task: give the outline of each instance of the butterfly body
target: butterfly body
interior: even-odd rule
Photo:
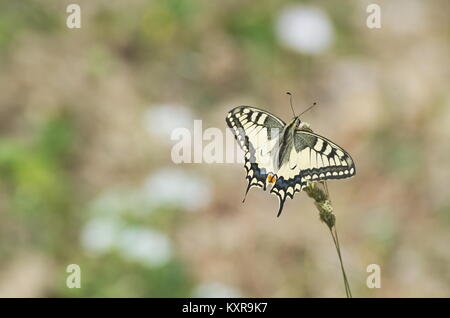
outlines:
[[[291,123],[285,126],[281,134],[280,143],[280,147],[278,153],[278,169],[289,160],[289,155],[294,144],[294,139],[295,131],[298,127],[301,121],[298,117],[295,117]]]
[[[283,120],[261,109],[249,106],[240,106],[233,109],[227,114],[226,121],[228,125],[233,131],[235,137],[245,154],[245,168],[247,172],[248,187],[245,196],[252,187],[260,187],[266,190],[268,184],[272,185],[271,192],[279,198],[279,207],[278,216],[281,214],[286,197],[293,198],[294,194],[306,186],[308,181],[320,181],[330,179],[339,179],[353,176],[356,172],[354,162],[347,152],[326,138],[309,131],[300,128],[301,119],[295,116],[289,124],[285,124]]]

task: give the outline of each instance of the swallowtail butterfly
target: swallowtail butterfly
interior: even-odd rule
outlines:
[[[245,155],[244,159],[247,176],[248,184],[244,199],[251,187],[262,187],[265,191],[268,185],[273,185],[270,192],[278,196],[279,202],[279,210],[277,216],[281,214],[286,198],[293,198],[296,192],[300,192],[307,185],[307,181],[321,181],[331,179],[339,179],[351,177],[356,173],[354,162],[346,151],[331,141],[306,129],[301,128],[299,116],[295,116],[287,126],[284,121],[266,111],[250,106],[238,106],[227,113],[226,122],[233,132],[238,143],[243,150]]]

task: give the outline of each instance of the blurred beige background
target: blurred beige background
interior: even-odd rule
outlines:
[[[450,297],[450,159],[449,38],[448,1],[425,1],[411,0],[373,1],[381,7],[381,29],[369,29],[366,25],[368,1],[212,1],[208,0],[126,1],[0,1],[0,296],[48,297],[184,297],[188,296],[301,297],[345,297],[336,251],[325,225],[320,222],[312,200],[302,193],[286,203],[282,216],[276,219],[277,197],[252,188],[244,205],[241,201],[247,184],[242,164],[174,164],[170,158],[172,129],[191,126],[194,119],[203,119],[203,128],[214,127],[225,129],[225,113],[237,105],[256,105],[289,121],[291,113],[285,91],[292,91],[297,112],[317,100],[319,106],[302,116],[315,132],[328,137],[349,151],[357,165],[357,177],[328,183],[336,213],[341,247],[354,297]],[[66,28],[66,5],[75,2],[81,6],[81,29]],[[66,266],[77,263],[81,268],[81,289],[70,289],[66,285]],[[381,265],[381,289],[368,289],[366,266],[375,263]]]

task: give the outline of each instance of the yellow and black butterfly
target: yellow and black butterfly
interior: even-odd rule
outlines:
[[[266,111],[250,106],[239,106],[228,112],[226,119],[228,126],[232,129],[236,139],[245,154],[245,167],[247,174],[248,185],[245,196],[252,187],[262,187],[265,191],[268,184],[272,184],[271,192],[279,197],[279,210],[277,216],[281,214],[286,197],[293,198],[295,193],[300,191],[307,185],[307,181],[319,181],[331,179],[339,179],[351,177],[356,173],[354,162],[348,153],[339,146],[324,137],[304,129],[300,129],[300,118],[294,114],[294,118],[288,125],[282,120]]]

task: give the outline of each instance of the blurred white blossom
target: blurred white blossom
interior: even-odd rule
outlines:
[[[163,138],[165,140],[170,141],[170,135],[175,128],[184,127],[191,129],[193,122],[193,116],[189,108],[182,105],[174,104],[160,104],[158,105],[152,105],[144,114],[144,127],[150,135]]]
[[[170,260],[172,252],[170,240],[165,234],[152,229],[148,229],[143,227],[128,227],[117,218],[114,217],[110,218],[103,217],[99,218],[94,218],[85,225],[81,233],[81,244],[86,251],[92,255],[101,255],[113,250],[115,250],[124,258],[132,261],[136,261],[148,266],[162,266]]]
[[[329,47],[333,40],[333,27],[328,17],[321,9],[307,6],[290,6],[280,13],[276,22],[276,33],[280,41],[283,45],[301,53],[314,54],[320,53]]]
[[[204,178],[196,174],[187,172],[181,169],[175,168],[164,168],[149,176],[144,187],[144,191],[154,205],[158,205],[167,204],[176,206],[191,211],[196,211],[208,205],[211,197],[211,184]]]
[[[81,244],[86,251],[91,254],[102,254],[108,251],[113,248],[120,229],[120,223],[118,219],[113,217],[111,218],[101,217],[103,218],[94,218],[89,221],[84,227],[81,233]]]
[[[170,241],[165,234],[152,229],[140,227],[128,227],[123,216],[129,213],[136,215],[148,213],[165,204],[178,207],[190,211],[196,211],[207,205],[210,201],[211,189],[210,183],[202,177],[179,169],[169,168],[164,168],[149,176],[143,188],[137,189],[114,189],[101,194],[90,203],[89,210],[92,218],[86,224],[82,230],[80,239],[82,247],[91,255],[101,255],[110,251],[115,250],[123,257],[130,260],[137,261],[149,266],[160,266],[169,261],[172,253]]]
[[[205,298],[231,298],[242,297],[240,292],[237,289],[230,287],[218,282],[211,282],[209,283],[205,283],[200,285],[196,287],[193,293],[194,297]]]
[[[161,266],[168,262],[171,258],[172,250],[170,242],[168,238],[164,233],[141,227],[135,227],[131,228],[128,228],[121,232],[117,241],[117,247],[120,254],[125,258],[143,263],[144,265],[155,266]]]
[[[111,189],[101,194],[90,203],[89,208],[90,213],[94,216],[101,216],[122,215],[128,213],[136,215],[142,215],[150,213],[153,211],[150,200],[140,189],[126,188],[114,188],[116,189]]]

